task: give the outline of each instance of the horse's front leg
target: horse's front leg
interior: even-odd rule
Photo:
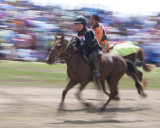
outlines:
[[[78,83],[72,80],[70,80],[66,87],[63,91],[61,101],[59,106],[59,110],[61,110],[63,106],[65,97],[68,91]]]
[[[92,105],[89,103],[84,101],[81,97],[81,92],[89,82],[88,80],[88,82],[84,82],[80,84],[80,87],[76,95],[79,101],[80,99],[81,103],[87,107],[90,107]]]

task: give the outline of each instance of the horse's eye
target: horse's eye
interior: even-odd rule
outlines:
[[[56,45],[59,46],[61,46],[61,44]]]
[[[55,47],[58,49],[61,47],[59,46]]]
[[[55,47],[57,48],[60,48],[61,44],[59,44]]]

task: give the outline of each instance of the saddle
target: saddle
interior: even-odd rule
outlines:
[[[83,54],[83,57],[85,61],[90,62],[89,59],[86,54]],[[99,51],[99,53],[97,57],[98,59],[102,56],[100,55],[103,55],[103,52]]]

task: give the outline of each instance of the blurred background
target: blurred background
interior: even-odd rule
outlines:
[[[90,127],[95,128],[99,127],[103,128],[110,127],[124,128],[126,127],[135,128],[136,125],[139,128],[149,127],[154,128],[159,128],[160,124],[160,95],[159,91],[160,87],[160,33],[160,0],[74,0],[0,0],[0,122],[0,128],[73,128],[79,127],[86,128]],[[145,50],[145,62],[153,64],[157,66],[151,73],[146,72],[140,67],[137,68],[143,72],[144,83],[149,85],[146,90],[148,97],[142,100],[137,93],[134,81],[129,77],[125,75],[120,81],[118,87],[120,91],[120,98],[123,99],[119,102],[112,102],[107,108],[104,114],[98,112],[100,107],[102,106],[108,97],[101,92],[96,90],[96,86],[92,83],[89,84],[88,89],[84,89],[84,99],[94,104],[88,108],[84,108],[76,98],[75,95],[79,86],[74,87],[67,95],[65,109],[67,110],[59,114],[57,111],[63,89],[68,84],[66,71],[67,67],[66,65],[57,63],[53,65],[49,65],[44,62],[46,57],[50,51],[51,46],[55,42],[54,39],[55,34],[67,34],[66,39],[70,41],[72,35],[76,35],[73,22],[75,17],[78,15],[84,15],[88,21],[87,25],[90,29],[90,24],[89,20],[91,15],[98,14],[104,26],[108,37],[110,37],[109,43],[114,44],[122,43],[128,41],[133,42]],[[108,86],[106,91],[109,91]]]
[[[35,61],[42,62],[44,61],[47,55],[50,50],[51,46],[54,42],[54,35],[62,33],[72,35],[76,34],[74,28],[73,19],[78,15],[83,15],[89,20],[87,25],[90,29],[90,24],[89,19],[92,14],[96,14],[100,16],[101,21],[104,25],[108,36],[110,37],[110,43],[116,44],[121,43],[125,41],[137,42],[137,44],[144,49],[146,53],[145,58],[145,62],[154,64],[160,67],[160,10],[158,6],[158,0],[147,1],[143,1],[139,2],[137,0],[133,1],[123,0],[117,1],[113,0],[112,2],[107,0],[92,1],[90,0],[86,1],[82,0],[77,2],[72,0],[65,1],[63,0],[56,1],[48,0],[0,0],[0,59],[5,60]],[[68,36],[67,38],[69,41],[71,37]]]

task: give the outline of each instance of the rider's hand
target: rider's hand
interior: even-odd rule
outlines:
[[[78,48],[76,47],[74,47],[74,51],[78,51]]]

